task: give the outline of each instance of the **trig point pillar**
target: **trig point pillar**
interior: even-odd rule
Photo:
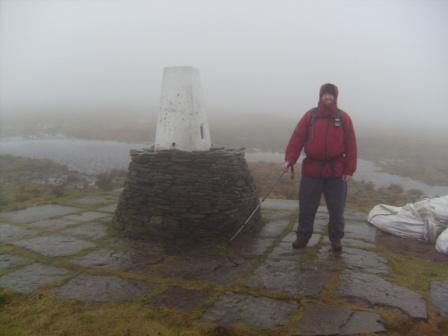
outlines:
[[[155,144],[155,150],[172,149],[177,149],[186,151],[201,150],[209,150],[211,146],[211,141],[204,103],[204,99],[198,70],[192,67],[184,66],[178,67],[168,67],[164,69],[160,107],[160,110],[157,124]]]

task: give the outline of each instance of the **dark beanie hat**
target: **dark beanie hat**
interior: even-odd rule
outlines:
[[[337,100],[338,94],[338,89],[335,84],[327,83],[325,84],[324,84],[320,87],[319,98],[320,99],[324,93],[328,93],[334,96],[335,98],[335,100]]]

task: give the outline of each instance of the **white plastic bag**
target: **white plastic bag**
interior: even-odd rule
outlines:
[[[434,244],[443,231],[444,235],[441,239],[441,250],[448,250],[448,233],[446,233],[448,226],[448,196],[444,196],[431,199],[427,199],[414,203],[409,203],[402,207],[398,207],[381,204],[374,207],[370,212],[368,216],[368,221],[379,229],[400,237],[407,238],[416,239],[432,243]]]
[[[437,239],[436,244],[436,250],[441,253],[448,254],[448,229],[445,229],[439,236]]]

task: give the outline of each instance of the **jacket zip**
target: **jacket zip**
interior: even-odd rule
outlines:
[[[321,163],[320,177],[322,177],[322,173],[324,165],[327,163],[327,140],[328,136],[329,122],[330,119],[327,119],[327,123],[326,128],[324,142],[324,160],[322,164]]]

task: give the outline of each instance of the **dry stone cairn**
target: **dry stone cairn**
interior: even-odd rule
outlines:
[[[255,182],[249,171],[245,157],[244,148],[230,148],[212,146],[203,101],[198,71],[190,67],[171,67],[165,69],[162,90],[161,107],[157,127],[155,143],[151,147],[137,150],[130,150],[131,159],[126,182],[113,217],[113,224],[128,236],[140,238],[151,238],[170,242],[194,244],[228,240],[258,204]],[[253,232],[259,230],[261,217],[258,211],[251,220],[251,224],[246,232]]]

